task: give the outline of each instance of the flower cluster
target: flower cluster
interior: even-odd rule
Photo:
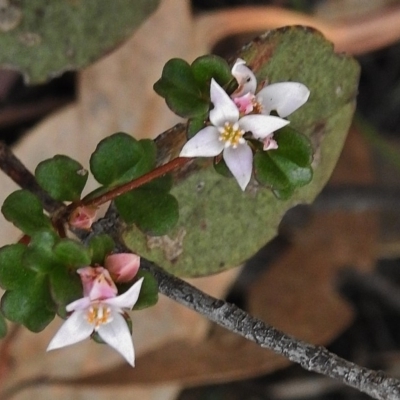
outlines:
[[[135,254],[122,254],[109,255],[105,260],[105,268],[100,266],[82,268],[77,271],[81,278],[83,289],[83,297],[67,305],[66,310],[72,313],[52,339],[47,350],[52,350],[77,343],[89,337],[96,332],[102,340],[121,354],[130,364],[134,367],[134,350],[129,327],[126,320],[128,316],[123,314],[125,309],[130,311],[138,299],[142,284],[143,278],[134,283],[125,293],[117,296],[118,290],[114,282],[124,282],[131,281],[139,270],[140,257]]]
[[[305,85],[295,82],[284,82],[268,85],[256,94],[257,82],[255,75],[245,64],[244,60],[238,59],[231,70],[232,74],[238,82],[237,89],[230,97],[214,79],[211,80],[210,91],[210,99],[214,106],[209,115],[210,124],[201,130],[185,144],[180,154],[181,157],[209,157],[218,156],[222,151],[222,156],[227,166],[237,181],[242,190],[246,188],[251,178],[253,163],[253,151],[244,135],[249,132],[252,138],[263,141],[263,151],[275,149],[279,147],[273,138],[273,132],[290,123],[285,118],[304,104],[308,99],[310,92]],[[278,116],[270,115],[271,111],[276,111]]]

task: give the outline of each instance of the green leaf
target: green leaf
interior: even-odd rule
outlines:
[[[179,90],[172,89],[168,92],[168,96],[166,99],[166,104],[174,113],[183,118],[191,118],[200,117],[206,113],[207,113],[210,107],[210,104],[208,100],[201,99],[200,97],[191,96],[186,93]]]
[[[2,30],[4,34],[0,35],[0,46],[2,50],[0,57],[0,64],[16,68],[21,71],[27,81],[33,84],[42,83],[59,75],[67,70],[79,70],[88,65],[117,47],[121,43],[132,36],[133,31],[158,7],[159,0],[117,0],[100,2],[94,1],[74,1],[22,0],[17,2],[6,2],[2,12],[5,16],[2,25]]]
[[[188,122],[187,134],[189,139],[191,138],[202,129],[205,127],[205,121],[207,118],[207,114],[203,116],[194,118],[191,118]]]
[[[62,239],[54,246],[53,250],[54,254],[57,258],[60,263],[66,266],[76,268],[84,266],[90,265],[91,259],[90,251],[85,247],[81,244],[71,239]]]
[[[60,239],[53,231],[39,231],[32,235],[30,244],[29,245],[23,256],[23,263],[33,271],[40,272],[45,274],[52,270],[55,266],[60,264],[60,262],[54,251],[54,247]]]
[[[169,192],[171,189],[173,185],[173,178],[171,174],[167,174],[163,176],[151,181],[143,186],[142,185],[140,189],[149,190],[155,190],[161,192]]]
[[[136,164],[136,168],[138,176],[142,175],[152,170],[156,166],[157,148],[153,140],[149,139],[142,139],[138,141],[138,142],[141,147],[141,152],[142,156],[137,165]],[[132,178],[128,179],[131,180]]]
[[[177,200],[173,196],[168,193],[163,193],[158,190],[140,188],[124,194],[115,199],[115,204],[122,218],[128,223],[135,223],[143,232],[155,236],[165,235],[177,222],[179,217],[179,208]]]
[[[34,272],[26,268],[23,261],[23,257],[27,249],[26,245],[20,244],[14,244],[5,246],[0,249],[0,285],[3,289],[10,290],[26,287],[34,276]]]
[[[1,312],[0,313],[0,338],[4,338],[7,334],[8,329],[7,328],[7,324],[5,319]]]
[[[292,161],[292,162],[301,167],[309,167],[312,161],[313,153],[313,149],[310,140],[304,135],[296,131],[290,127],[284,127],[274,134],[274,138],[277,142],[279,146],[277,150],[271,151],[272,154],[278,154],[282,157]]]
[[[310,142],[305,136],[298,133],[292,129],[286,128],[273,135],[279,146],[277,150],[261,151],[257,151],[254,158],[255,175],[258,181],[262,184],[271,187],[279,198],[286,199],[290,197],[296,187],[300,187],[307,184],[311,181],[313,174],[311,166],[312,158],[312,148]]]
[[[82,297],[83,297],[82,290],[83,292],[82,285],[79,275],[75,272],[61,267],[57,267],[50,273],[50,289],[53,301],[54,301],[57,307],[57,313],[61,318],[66,318],[67,314],[66,310],[66,306],[70,303]]]
[[[162,76],[154,85],[154,91],[165,99],[169,108],[178,115],[185,118],[190,118],[203,115],[209,110],[209,95],[202,97],[201,89],[197,83],[190,65],[186,61],[176,58],[168,61],[165,65],[162,72]]]
[[[245,60],[256,76],[260,88],[266,80],[270,83],[290,81],[304,83],[310,90],[311,94],[308,102],[288,117],[292,128],[305,135],[314,145],[313,177],[311,183],[296,189],[287,200],[277,199],[272,191],[252,180],[245,192],[241,191],[235,179],[227,179],[214,172],[212,159],[204,160],[196,159],[184,173],[177,176],[171,193],[179,200],[179,220],[176,226],[168,232],[166,237],[149,245],[149,238],[135,226],[130,227],[124,237],[125,243],[138,254],[160,264],[170,272],[180,276],[198,276],[214,274],[241,264],[276,235],[278,225],[287,210],[299,203],[311,203],[327,182],[340,154],[354,112],[359,74],[359,67],[355,60],[342,54],[335,54],[332,45],[317,31],[301,27],[287,27],[269,32],[245,47],[237,56]],[[171,130],[170,137],[162,137],[163,154],[178,154],[186,136],[185,127]],[[292,162],[302,169],[302,151],[298,151]],[[285,189],[278,192],[283,195],[288,194]],[[307,174],[301,174],[305,182]],[[285,147],[283,141],[280,146]]]
[[[91,260],[90,264],[92,265],[97,264],[104,265],[104,260],[107,255],[111,253],[115,246],[114,240],[110,236],[106,234],[101,234],[96,236],[95,236],[90,240],[88,248],[91,254]]]
[[[266,152],[260,152],[256,153],[254,157],[254,166],[257,179],[260,183],[273,189],[279,190],[283,190],[291,186],[289,180],[284,171],[281,170],[279,164],[275,163],[273,158]]]
[[[108,186],[125,183],[142,175],[154,167],[155,159],[155,149],[154,144],[150,144],[150,140],[138,141],[126,133],[117,133],[102,140],[98,145],[95,151],[90,158],[90,168],[94,176],[99,183]]]
[[[192,72],[197,84],[201,89],[204,94],[209,96],[211,78],[215,79],[219,85],[223,87],[229,83],[233,78],[231,73],[231,69],[226,61],[222,58],[218,56],[214,55],[206,55],[197,58],[191,65]]]
[[[30,330],[34,332],[40,332],[52,321],[55,315],[55,306],[50,295],[47,276],[36,274],[35,279],[32,279],[29,285],[22,289],[9,291],[6,291],[1,300],[1,310],[4,316],[11,321],[22,324]]]
[[[69,157],[62,155],[57,155],[52,158],[39,163],[35,171],[35,176],[41,187],[45,190],[55,199],[61,201],[74,201],[79,199],[88,177],[88,171],[82,167],[82,165]]]
[[[196,96],[199,94],[199,89],[190,66],[184,59],[175,58],[168,61],[163,68],[162,75],[160,79],[154,84],[154,89],[162,98],[167,98],[171,90],[175,90],[180,91],[189,95]]]
[[[273,192],[276,197],[281,200],[288,200],[293,194],[295,189],[293,186],[289,186],[289,187],[284,189],[278,190],[273,189]]]
[[[136,276],[137,280],[144,276],[144,278],[138,300],[134,306],[132,310],[140,310],[149,307],[153,306],[157,303],[158,299],[158,284],[157,280],[153,276],[153,275],[147,271],[139,270]]]
[[[214,157],[213,163],[215,171],[221,175],[228,178],[232,178],[233,176],[231,172],[227,166],[223,158],[221,158],[217,163],[215,158]]]
[[[18,190],[9,195],[4,202],[1,210],[5,218],[25,233],[31,236],[36,231],[42,229],[53,229],[49,218],[43,214],[42,206],[39,199],[33,194],[26,190]]]

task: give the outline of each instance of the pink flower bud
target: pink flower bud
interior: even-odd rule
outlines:
[[[109,271],[111,276],[115,282],[127,282],[132,280],[137,273],[140,265],[140,256],[135,254],[127,253],[121,253],[117,254],[113,254],[105,258],[105,267]]]
[[[87,206],[80,206],[75,209],[70,216],[69,221],[70,226],[77,228],[86,230],[90,230],[92,224],[96,216],[97,211],[97,207]]]
[[[115,297],[118,291],[108,271],[104,268],[99,266],[100,267],[86,267],[78,269],[77,271],[81,278],[83,289],[83,293],[84,297],[89,297],[90,301],[98,300],[102,300]]]
[[[264,145],[263,146],[263,150],[266,151],[271,150],[278,149],[278,145],[276,141],[273,139],[273,135],[269,135],[271,136],[267,136],[263,141]]]

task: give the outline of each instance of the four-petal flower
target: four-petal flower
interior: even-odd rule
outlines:
[[[85,292],[89,291],[84,297],[73,302],[66,306],[66,310],[72,313],[70,317],[66,320],[51,341],[47,349],[48,351],[77,343],[91,336],[92,332],[97,332],[102,340],[117,351],[134,367],[134,349],[130,331],[126,321],[122,315],[125,309],[130,310],[138,300],[143,278],[139,279],[129,290],[118,296],[115,295],[114,288],[115,284],[111,281],[109,290],[106,288],[109,276],[107,271],[99,267],[92,273],[96,276],[92,283],[86,285]],[[80,276],[88,277],[90,274],[86,266],[83,270]],[[103,298],[108,295],[112,297]]]
[[[266,115],[247,115],[240,118],[240,114],[238,108],[230,97],[214,79],[212,79],[210,89],[210,97],[214,107],[209,114],[209,118],[212,125],[206,127],[201,130],[191,139],[185,144],[180,154],[180,157],[209,157],[216,156],[223,152],[223,156],[225,163],[236,179],[243,191],[245,189],[250,180],[252,172],[253,152],[247,143],[243,136],[247,132],[251,132],[253,136],[259,139],[265,139],[274,131],[281,128],[289,123],[289,122],[278,117]]]

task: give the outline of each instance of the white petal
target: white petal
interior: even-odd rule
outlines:
[[[256,114],[242,117],[239,121],[239,125],[241,129],[252,132],[253,136],[259,139],[263,139],[273,132],[289,124],[289,121],[283,119],[278,117],[274,116]]]
[[[71,303],[66,306],[66,311],[68,312],[85,309],[89,306],[91,302],[89,297],[84,297],[82,298],[77,300]]]
[[[99,335],[106,343],[117,351],[127,360],[130,365],[134,366],[134,350],[131,335],[127,324],[125,320],[118,312],[114,311],[112,314],[113,320],[107,324],[101,325],[97,331]]]
[[[89,337],[93,331],[93,326],[87,322],[86,317],[85,319],[86,310],[80,310],[73,313],[64,323],[52,339],[47,348],[47,351],[63,347],[74,344],[83,340]]]
[[[115,307],[120,308],[126,308],[131,309],[136,302],[139,296],[142,284],[144,278],[141,278],[124,293],[116,297],[103,300],[102,303],[108,304]]]
[[[252,169],[253,154],[251,148],[246,144],[239,145],[235,150],[233,147],[226,148],[223,153],[223,157],[225,162],[230,170],[237,181],[243,192],[251,179]]]
[[[304,84],[296,82],[283,82],[272,84],[267,86],[258,93],[257,97],[262,98],[261,102],[263,107],[263,114],[270,114],[271,110],[276,110],[279,116],[283,118],[289,115],[303,105],[308,100],[310,93],[309,89]]]
[[[237,107],[230,97],[216,81],[212,78],[211,82],[210,91],[210,97],[214,107],[209,114],[209,118],[211,122],[214,126],[220,127],[224,126],[225,122],[234,123],[238,121],[239,117],[239,111]]]
[[[245,65],[246,63],[243,59],[238,58],[235,63],[231,70],[232,74],[236,79],[239,85],[238,89],[232,94],[233,98],[242,96],[248,93],[254,94],[257,86],[257,81],[255,76],[253,72]]]
[[[199,131],[193,138],[192,138],[185,144],[180,153],[179,157],[212,157],[220,154],[224,147],[223,141],[219,141],[219,133],[217,127],[209,126]]]

